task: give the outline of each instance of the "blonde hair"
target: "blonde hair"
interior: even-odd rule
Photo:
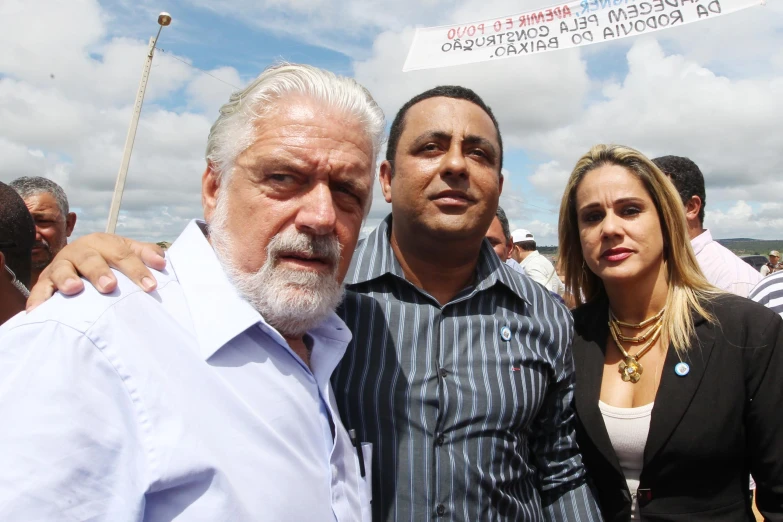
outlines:
[[[574,295],[578,306],[605,295],[604,283],[586,266],[581,246],[576,205],[576,194],[579,184],[589,172],[604,165],[616,165],[624,168],[640,180],[650,196],[658,213],[664,247],[663,251],[668,289],[662,332],[681,354],[687,350],[694,331],[693,312],[714,324],[716,320],[703,304],[722,292],[710,284],[703,275],[691,247],[682,201],[671,181],[646,156],[627,146],[602,144],[594,146],[578,160],[570,176],[561,202],[559,220],[559,242],[560,256],[566,276],[566,289]]]

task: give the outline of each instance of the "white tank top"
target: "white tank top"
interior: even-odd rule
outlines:
[[[631,520],[640,520],[638,511],[636,494],[639,486],[639,480],[642,469],[644,450],[648,436],[652,411],[654,403],[634,408],[622,408],[609,405],[599,400],[599,405],[610,440],[619,462],[631,494],[632,502]]]

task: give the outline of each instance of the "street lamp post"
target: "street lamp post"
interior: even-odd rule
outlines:
[[[150,38],[149,45],[136,98],[131,121],[125,143],[123,156],[120,168],[118,173],[109,214],[106,232],[111,233],[115,232],[129,165],[144,97],[149,76],[156,43],[163,27],[168,26],[173,18],[167,13],[162,11],[158,18],[159,29],[155,37]]]

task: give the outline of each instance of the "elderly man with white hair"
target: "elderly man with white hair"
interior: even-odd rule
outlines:
[[[201,190],[205,221],[191,222],[167,253],[165,268],[156,273],[157,291],[147,294],[119,273],[117,289],[105,296],[90,287],[73,299],[58,295],[28,315],[18,316],[0,329],[0,463],[0,520],[228,520],[233,521],[280,520],[369,520],[369,448],[357,447],[341,423],[329,380],[352,336],[334,311],[342,296],[342,283],[354,249],[371,200],[373,174],[384,128],[383,114],[367,91],[353,80],[311,67],[285,64],[270,68],[223,107],[209,137]]]

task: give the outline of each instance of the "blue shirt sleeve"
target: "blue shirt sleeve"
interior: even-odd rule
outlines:
[[[86,335],[70,327],[51,320],[8,328],[0,336],[0,441],[0,520],[58,520],[135,521],[144,518],[144,495],[148,482],[148,463],[137,408],[115,366]]]

